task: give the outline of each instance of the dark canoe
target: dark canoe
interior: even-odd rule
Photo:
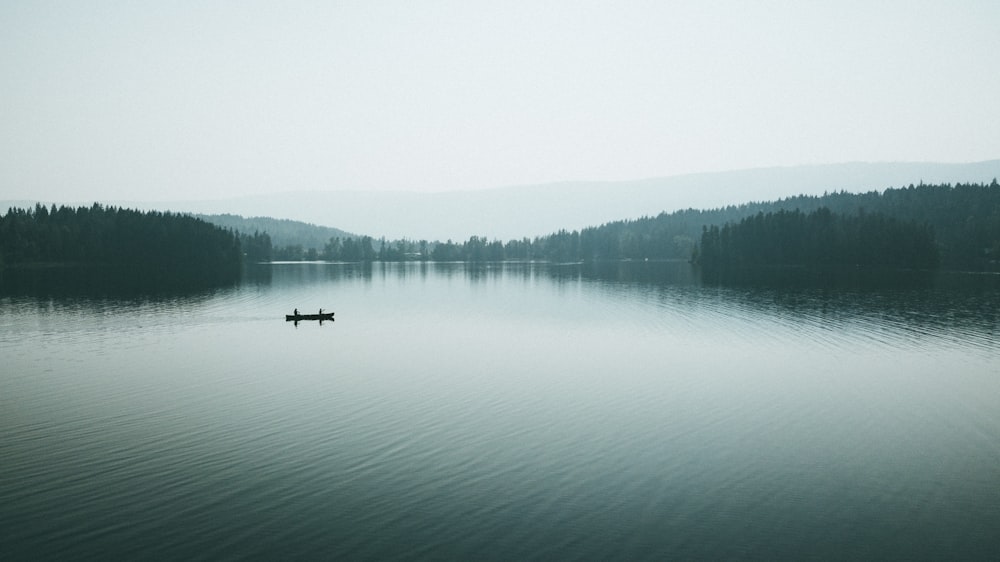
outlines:
[[[330,313],[313,314],[286,315],[286,321],[318,320],[322,321],[325,320],[334,320],[334,312],[328,312]]]

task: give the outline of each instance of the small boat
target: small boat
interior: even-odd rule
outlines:
[[[301,314],[285,315],[286,321],[318,320],[321,321],[327,320],[334,321],[334,312],[328,312],[330,313],[314,314]]]

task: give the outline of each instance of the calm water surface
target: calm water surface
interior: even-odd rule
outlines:
[[[0,303],[0,559],[331,559],[455,558],[462,559],[864,558],[998,559],[1000,549],[1000,280],[992,276],[945,275],[908,284],[703,286],[685,264],[618,264],[597,268],[588,266],[424,264],[283,264],[255,270],[240,286],[190,295],[130,296],[72,294],[55,286],[7,292]],[[294,308],[336,310],[336,322],[287,324],[282,318]]]

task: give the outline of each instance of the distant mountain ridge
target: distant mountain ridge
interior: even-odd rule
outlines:
[[[130,207],[202,214],[230,214],[274,217],[330,226],[345,231],[392,239],[463,240],[473,235],[504,240],[548,234],[563,229],[572,230],[683,209],[711,209],[751,202],[769,201],[799,195],[820,195],[826,192],[865,192],[922,183],[988,183],[1000,174],[1000,159],[971,163],[853,163],[763,168],[672,176],[631,181],[593,182],[586,181],[505,187],[473,191],[430,192],[296,191],[216,200],[157,202],[106,202]]]

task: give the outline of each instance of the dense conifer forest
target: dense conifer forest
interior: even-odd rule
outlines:
[[[756,266],[806,265],[811,266],[870,266],[929,269],[938,267],[939,253],[931,226],[913,221],[901,221],[882,214],[859,213],[855,215],[839,215],[824,207],[807,214],[799,210],[762,213],[743,219],[739,223],[704,228],[697,260],[707,271]]]
[[[98,267],[117,270],[121,275],[157,286],[208,286],[231,282],[239,278],[242,261],[242,251],[239,237],[233,232],[186,215],[157,212],[144,212],[95,204],[90,207],[74,208],[36,205],[33,209],[12,208],[0,218],[0,265],[7,267],[74,266]]]

